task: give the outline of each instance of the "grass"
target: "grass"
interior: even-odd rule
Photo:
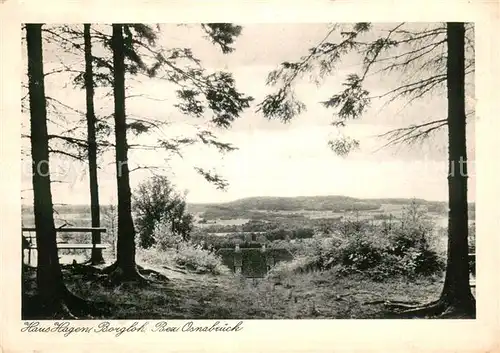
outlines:
[[[442,280],[437,278],[420,279],[411,281],[400,279],[382,282],[370,281],[360,275],[339,278],[333,271],[314,272],[293,275],[283,279],[264,278],[260,279],[248,279],[232,274],[215,275],[211,274],[199,274],[177,267],[172,261],[161,264],[141,263],[144,267],[153,269],[168,277],[170,281],[153,283],[146,287],[141,287],[131,284],[123,284],[117,287],[108,287],[82,271],[76,271],[83,266],[65,266],[63,270],[66,283],[72,292],[91,301],[107,303],[113,307],[112,314],[97,318],[102,319],[350,319],[384,318],[385,314],[382,302],[388,299],[421,302],[425,303],[437,298],[442,287]],[[24,281],[27,297],[35,291],[34,269],[28,269]],[[29,314],[25,312],[22,319],[30,319]],[[367,304],[370,302],[379,302],[379,304]]]
[[[366,275],[358,274],[340,276],[333,270],[302,273],[291,273],[276,277],[270,276],[260,279],[247,279],[225,270],[211,257],[200,257],[198,251],[188,249],[180,253],[170,249],[164,252],[137,250],[138,263],[167,277],[169,281],[152,283],[144,288],[131,284],[123,284],[116,287],[108,287],[94,275],[85,272],[83,266],[64,266],[63,271],[67,286],[74,293],[90,301],[106,303],[113,307],[112,314],[97,318],[104,319],[349,319],[389,318],[383,304],[384,300],[398,300],[410,302],[426,303],[438,298],[443,285],[442,276],[411,279],[399,277],[378,281],[369,280]],[[33,318],[28,301],[35,293],[35,269],[29,268],[24,275],[23,319]],[[104,252],[105,258],[113,259],[112,248]],[[112,231],[105,236],[115,235]],[[105,224],[110,230],[112,225]],[[85,223],[82,218],[77,221]]]

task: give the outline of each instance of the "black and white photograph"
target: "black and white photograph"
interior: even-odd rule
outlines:
[[[476,319],[475,163],[475,24],[467,22],[225,23],[22,23],[21,182],[22,227],[21,320],[88,320],[405,319]]]

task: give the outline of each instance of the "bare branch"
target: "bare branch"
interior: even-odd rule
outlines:
[[[46,99],[49,101],[55,102],[63,107],[68,109],[80,115],[85,116],[85,113],[66,104],[62,102],[55,98],[48,96],[46,96]]]
[[[388,142],[378,149],[377,151],[384,148],[394,145],[399,144],[410,144],[414,143],[419,140],[422,140],[426,138],[433,132],[447,125],[447,119],[440,119],[416,125],[412,125],[407,127],[395,129],[379,135],[377,136],[381,138],[388,139]]]
[[[86,148],[88,147],[88,143],[86,140],[73,137],[59,135],[49,134],[48,136],[49,140],[52,139],[59,139],[69,143],[74,144],[80,147],[84,147]]]
[[[152,171],[157,170],[161,170],[163,171],[167,169],[167,167],[163,166],[154,166],[138,165],[138,166],[129,170],[130,174],[131,173],[138,170],[147,170]]]
[[[66,151],[59,150],[51,148],[49,148],[49,152],[69,157],[73,159],[85,162],[85,158],[81,156],[70,153]]]

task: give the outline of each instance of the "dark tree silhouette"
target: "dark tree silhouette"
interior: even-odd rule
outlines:
[[[115,133],[115,156],[117,185],[118,205],[117,258],[115,264],[108,268],[111,280],[120,282],[125,281],[145,281],[138,271],[135,259],[135,230],[132,215],[132,209],[130,183],[129,177],[127,133],[125,102],[125,47],[122,24],[113,24],[112,46],[113,52],[113,78]]]
[[[152,168],[151,166],[138,166],[131,170],[126,165],[129,161],[128,151],[132,149],[156,149],[165,150],[180,156],[182,147],[199,143],[213,147],[222,152],[233,151],[235,147],[227,143],[220,142],[211,129],[215,127],[228,128],[252,99],[238,92],[231,74],[224,72],[207,73],[190,49],[184,48],[165,49],[156,45],[159,27],[141,24],[122,24],[121,53],[117,53],[115,27],[111,37],[107,32],[108,26],[96,26],[88,27],[93,43],[98,43],[113,53],[113,62],[106,55],[98,57],[88,50],[90,47],[78,41],[89,37],[86,28],[82,31],[73,26],[67,25],[46,28],[47,41],[78,55],[82,54],[92,58],[92,68],[87,66],[85,71],[78,67],[71,67],[63,63],[61,68],[49,73],[54,74],[65,72],[74,74],[74,83],[84,88],[90,88],[92,79],[95,86],[112,87],[115,103],[115,114],[110,115],[115,119],[115,137],[123,139],[110,144],[106,138],[96,142],[96,154],[104,147],[113,147],[122,154],[116,157],[120,160],[119,192],[118,201],[122,216],[118,228],[117,261],[106,271],[113,272],[120,267],[130,274],[124,277],[137,278],[135,271],[134,251],[129,251],[134,246],[133,221],[124,216],[123,210],[129,209],[130,190],[128,174],[135,169]],[[121,93],[119,73],[116,72],[117,54],[119,61],[123,55],[124,75],[150,77],[168,81],[176,86],[179,100],[178,109],[183,114],[205,119],[193,136],[182,136],[168,140],[160,139],[151,146],[127,144],[127,132],[134,135],[160,129],[169,122],[149,117],[125,116],[125,103],[116,97],[117,90]],[[51,151],[84,161],[88,155],[93,160],[92,131],[87,131],[87,139],[74,136],[79,128],[73,124],[60,134],[48,137],[59,145]],[[242,27],[226,24],[203,24],[201,27],[209,39],[221,48],[224,53],[232,51],[231,45],[240,32]],[[72,108],[57,99],[48,98],[52,108],[65,126],[68,122],[64,117],[64,110],[91,118],[92,107],[88,105],[87,114]],[[195,166],[195,170],[207,180],[223,189],[227,184],[217,173]],[[99,131],[110,133],[113,129],[107,118],[97,118],[94,111],[95,140],[99,140]],[[124,99],[131,99],[141,95],[124,95]],[[86,90],[89,104],[90,90]],[[123,91],[127,89],[124,78]],[[92,78],[87,72],[92,69]],[[90,170],[93,162],[89,160]],[[127,232],[128,236],[119,237]],[[180,220],[177,225],[183,227]],[[201,127],[204,122],[207,126]]]
[[[475,299],[471,293],[469,281],[468,244],[468,215],[467,192],[467,159],[466,136],[465,87],[465,57],[464,53],[465,31],[463,23],[447,23],[447,44],[448,48],[447,59],[448,125],[448,143],[449,165],[448,185],[449,205],[448,234],[448,251],[445,281],[441,295],[438,301],[417,309],[408,311],[409,315],[435,314],[475,316]]]
[[[128,280],[144,281],[137,268],[135,261],[135,231],[132,216],[130,183],[129,179],[127,130],[132,129],[141,132],[147,131],[150,127],[140,122],[127,123],[125,108],[125,72],[133,73],[146,72],[148,76],[162,78],[179,85],[178,96],[181,102],[178,107],[182,113],[200,118],[208,107],[213,114],[211,122],[218,126],[228,128],[244,108],[248,107],[252,98],[239,93],[235,88],[232,76],[225,72],[206,75],[201,68],[183,70],[173,64],[172,60],[184,55],[184,58],[196,62],[190,51],[181,51],[174,49],[169,53],[159,49],[155,51],[151,48],[156,40],[156,34],[151,27],[141,24],[132,24],[128,25],[113,24],[113,33],[111,44],[113,55],[113,87],[115,107],[115,135],[118,193],[118,224],[117,261],[107,269],[113,282]],[[199,131],[197,137],[202,143],[214,146],[222,152],[234,149],[231,145],[219,142],[209,130]],[[159,141],[158,146],[179,153],[180,146],[194,144],[196,140],[189,138],[181,138],[174,141]],[[216,184],[220,183],[220,177],[200,168],[199,172],[209,181]],[[138,54],[139,47],[153,55],[149,57],[151,65],[147,65],[143,55]],[[146,40],[147,46],[139,39]],[[201,100],[201,94],[205,99]]]
[[[31,151],[33,170],[32,174],[34,201],[34,210],[38,256],[37,261],[37,289],[39,297],[40,312],[43,317],[61,318],[74,317],[73,313],[83,313],[86,309],[86,302],[69,292],[64,283],[59,261],[56,240],[56,232],[53,215],[53,208],[50,181],[47,116],[44,81],[42,47],[41,24],[26,24],[28,60],[29,94],[31,137]]]
[[[100,211],[97,166],[97,152],[96,129],[96,119],[94,105],[94,83],[92,63],[92,47],[90,30],[92,25],[84,23],[84,41],[85,63],[85,80],[86,102],[87,139],[88,149],[89,186],[90,192],[91,222],[92,227],[100,227]],[[95,265],[105,263],[102,253],[102,249],[92,249],[90,262]],[[92,244],[98,244],[101,242],[101,233],[95,230],[92,234]]]

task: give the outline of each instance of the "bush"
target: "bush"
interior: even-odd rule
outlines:
[[[298,273],[309,272],[317,269],[317,259],[313,257],[307,256],[300,256],[295,258],[291,261],[283,261],[278,263],[267,273],[266,278],[281,281],[284,279],[289,277],[294,274]]]
[[[183,241],[183,238],[179,235],[172,233],[170,223],[160,222],[162,223],[155,224],[153,232],[151,235],[151,238],[154,239],[154,244],[155,248],[161,251],[164,251],[168,249],[175,248]],[[149,248],[144,246],[143,246],[143,248]]]
[[[413,277],[420,276],[430,276],[444,269],[445,262],[443,258],[439,256],[437,252],[430,247],[425,237],[418,241],[414,241],[414,234],[410,233],[399,233],[397,236],[384,238],[379,234],[380,238],[366,236],[366,234],[348,239],[339,249],[341,256],[339,272],[343,274],[349,274],[355,272],[361,272],[375,280],[382,280],[390,277],[399,276]]]
[[[345,222],[350,227],[342,229],[346,232],[347,228],[350,232],[339,238],[314,238],[310,245],[300,250],[296,259],[289,264],[277,266],[272,272],[272,276],[286,275],[284,273],[309,271],[314,269],[325,270],[334,268],[339,275],[349,275],[355,273],[361,273],[374,280],[382,280],[396,276],[402,276],[411,277],[432,275],[444,269],[445,261],[431,245],[433,230],[432,223],[418,207],[412,205],[405,210],[400,227],[396,227],[388,232],[381,227],[363,227],[354,222]]]
[[[229,273],[229,269],[224,265],[221,258],[214,253],[203,249],[199,245],[195,245],[187,243],[179,244],[178,250],[174,256],[174,260],[177,265],[196,272],[197,273],[210,273],[218,275],[218,274]]]
[[[385,250],[384,246],[376,241],[378,240],[373,237],[371,237],[366,233],[356,232],[342,244],[339,250],[340,256],[340,264],[345,267],[353,269],[357,271],[363,271],[375,267],[382,261]]]
[[[179,236],[186,241],[188,240],[193,227],[193,216],[187,212],[186,205],[185,196],[178,193],[175,189],[174,185],[164,176],[155,176],[150,179],[140,184],[135,191],[133,197],[133,207],[135,215],[135,221],[139,236],[139,245],[146,249],[156,244],[157,240],[154,236],[158,225],[167,226],[168,224],[169,232],[161,235],[171,234],[175,236]]]
[[[183,242],[177,246],[177,249],[171,248],[161,249],[156,245],[147,249],[138,249],[137,253],[138,257],[138,262],[144,262],[154,266],[168,266],[173,267],[177,266],[201,274],[212,274],[217,275],[230,273],[230,270],[223,263],[221,258],[211,251],[205,250],[198,246],[188,243]]]
[[[341,219],[335,226],[335,231],[345,237],[347,237],[354,233],[361,232],[367,229],[368,223],[367,221],[359,218],[359,212],[352,213],[346,213]]]

